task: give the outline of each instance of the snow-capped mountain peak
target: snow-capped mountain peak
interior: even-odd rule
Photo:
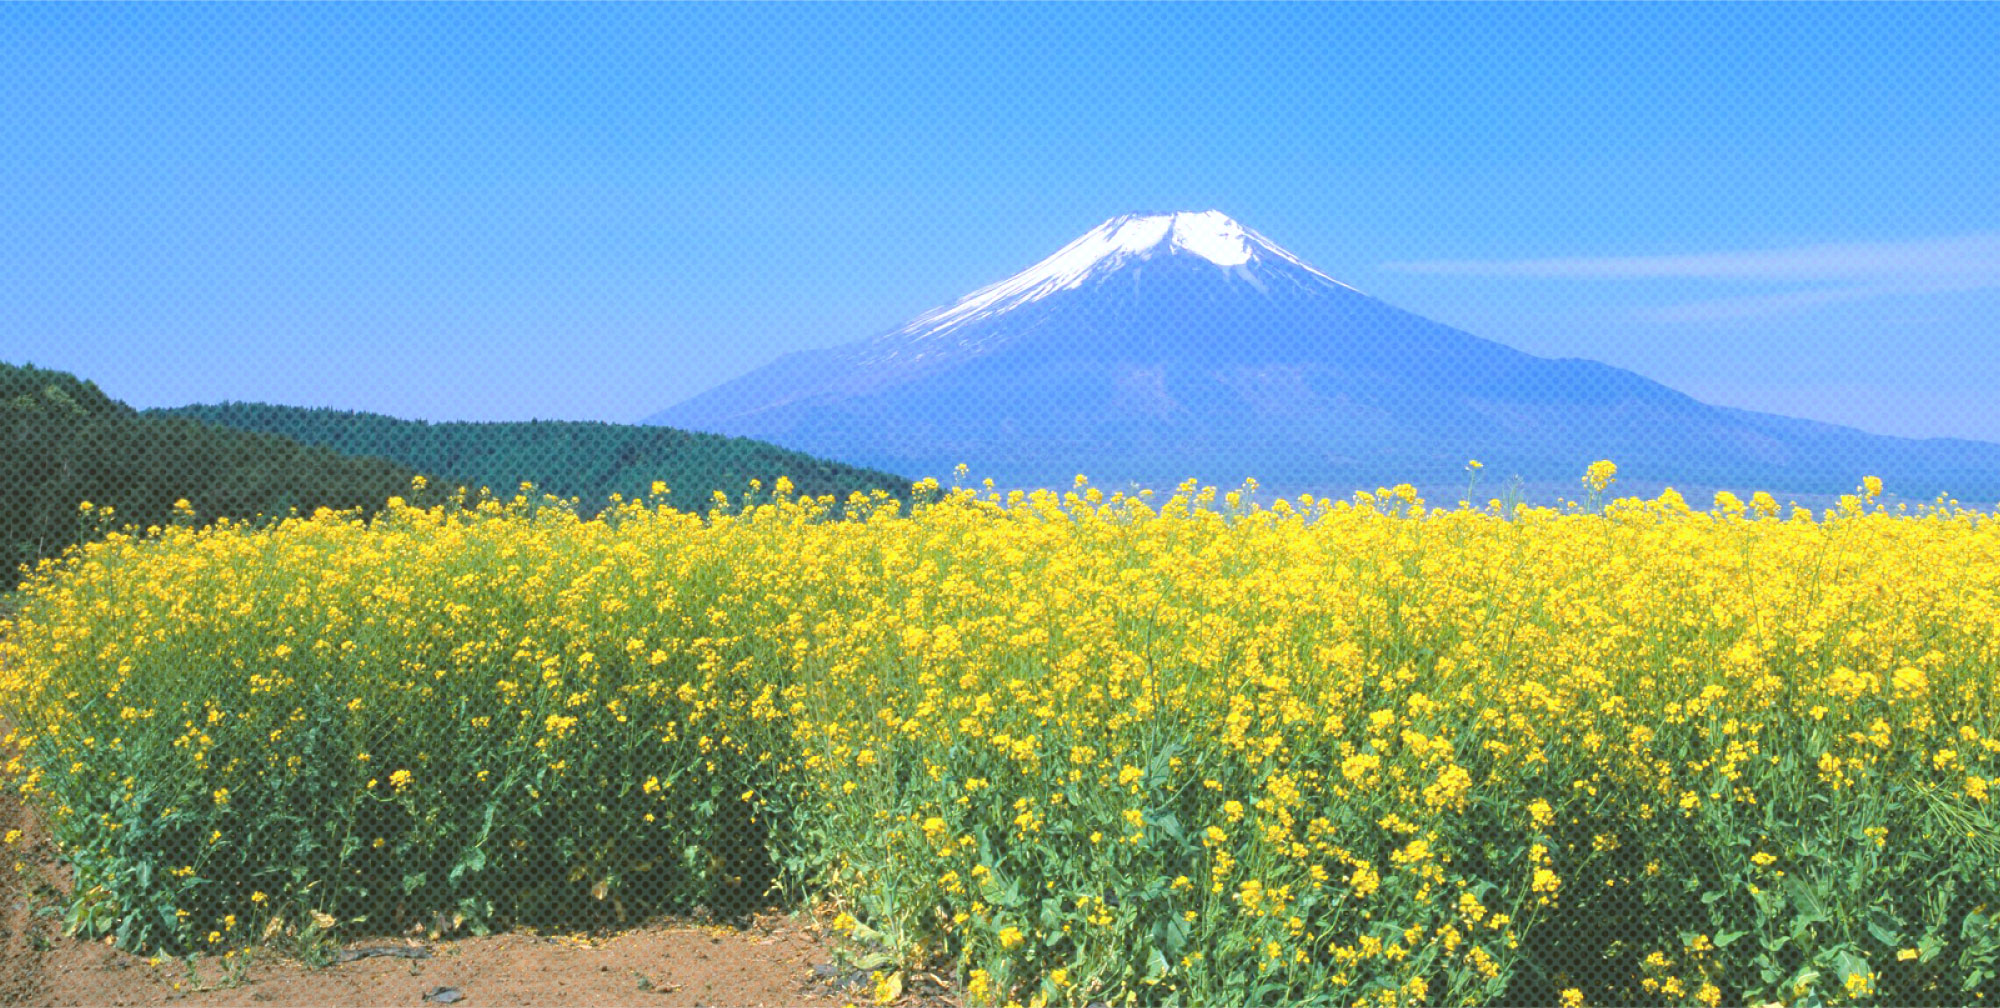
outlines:
[[[1219,266],[1241,265],[1251,258],[1251,238],[1238,223],[1217,211],[1187,212],[1162,215],[1130,215],[1109,220],[1064,249],[1076,260],[1086,259],[1091,266],[1119,256],[1150,257],[1164,242],[1170,252],[1197,255]]]
[[[1217,210],[1121,216],[1105,221],[1047,258],[1012,277],[980,289],[954,303],[921,315],[886,338],[905,339],[934,335],[965,322],[986,317],[1063,290],[1073,289],[1135,260],[1149,260],[1159,255],[1186,255],[1202,259],[1221,269],[1246,268],[1258,262],[1283,263],[1310,274],[1312,278],[1352,290]]]
[[[1028,269],[886,333],[786,356],[653,415],[649,422],[775,441],[784,447],[918,477],[946,475],[960,462],[1008,487],[1064,486],[1080,471],[1102,484],[1172,487],[1188,476],[1229,486],[1246,476],[1323,495],[1403,481],[1462,489],[1465,457],[1560,493],[1587,459],[1615,458],[1637,478],[1709,487],[1762,485],[1776,492],[1839,493],[1860,472],[1875,472],[1921,499],[1941,490],[2000,494],[2000,445],[1881,438],[1824,425],[1714,407],[1629,372],[1592,361],[1539,358],[1407,312],[1339,284],[1219,212],[1118,217],[1104,222]]]

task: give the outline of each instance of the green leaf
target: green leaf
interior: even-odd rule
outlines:
[[[1855,955],[1850,951],[1842,949],[1837,955],[1837,967],[1843,980],[1852,976],[1872,974],[1871,968],[1866,960]]]
[[[1900,933],[1885,925],[1880,917],[1869,920],[1866,927],[1869,933],[1878,941],[1889,948],[1899,948],[1903,942]]]
[[[1822,922],[1828,919],[1824,906],[1810,885],[1797,875],[1786,875],[1784,881],[1791,902],[1801,919],[1795,922],[1795,928],[1801,928],[1811,923]]]
[[[1988,923],[1987,915],[1976,911],[1966,915],[1961,923],[1960,934],[1961,938],[1969,939],[1986,930]]]
[[[1155,942],[1169,955],[1177,957],[1184,951],[1189,933],[1188,925],[1184,917],[1176,913],[1163,917],[1154,928]]]
[[[484,850],[478,847],[474,847],[469,849],[461,859],[451,870],[449,877],[449,881],[452,886],[456,887],[467,872],[478,872],[484,870],[487,860]]]
[[[1175,841],[1182,842],[1186,841],[1186,835],[1173,812],[1167,810],[1147,811],[1143,819],[1147,826],[1165,835]]]

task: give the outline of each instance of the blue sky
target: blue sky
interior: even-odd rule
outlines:
[[[865,337],[1027,266],[1109,216],[1142,211],[1219,208],[1333,275],[1391,303],[1541,355],[1591,357],[1632,369],[1711,402],[1842,422],[1885,433],[2000,439],[2000,196],[2000,6],[1280,6],[932,6],[0,6],[0,358],[78,371],[136,406],[241,399],[365,409],[424,419],[638,418],[788,351]]]

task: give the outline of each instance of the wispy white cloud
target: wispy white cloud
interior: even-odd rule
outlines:
[[[1890,277],[1939,279],[1980,277],[2000,285],[2000,232],[1983,232],[1942,238],[1887,242],[1826,243],[1769,249],[1642,256],[1579,257],[1505,260],[1427,260],[1384,263],[1382,268],[1402,272],[1513,277],[1599,279],[1671,278],[1779,282],[1822,282],[1840,280],[1883,280]]]
[[[1862,300],[1897,292],[1874,286],[1856,286],[1800,290],[1709,299],[1660,307],[1638,309],[1632,314],[1640,321],[1663,323],[1707,322],[1734,320],[1790,313],[1841,303]]]
[[[1816,284],[1823,286],[1745,294],[1639,310],[1635,317],[1652,322],[1705,322],[1793,313],[1835,304],[1896,295],[1931,294],[2000,288],[2000,231],[1906,241],[1826,243],[1767,249],[1643,256],[1575,257],[1509,260],[1427,260],[1384,263],[1383,269],[1413,273],[1556,279],[1673,279],[1773,285]]]

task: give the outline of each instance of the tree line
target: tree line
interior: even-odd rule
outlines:
[[[577,499],[586,513],[602,507],[614,493],[630,498],[646,495],[657,480],[670,488],[670,505],[703,510],[717,490],[738,501],[756,480],[766,494],[781,475],[801,493],[836,496],[881,490],[905,497],[910,484],[896,475],[824,460],[759,441],[656,427],[587,422],[431,423],[357,412],[240,402],[140,411],[107,395],[93,382],[65,372],[0,361],[0,591],[15,587],[23,569],[109,527],[160,525],[175,520],[175,505],[184,499],[204,522],[219,517],[248,520],[333,508],[375,513],[392,495],[408,495],[415,476],[426,476],[433,501],[462,488],[509,497],[526,481],[538,492]]]
[[[442,489],[464,487],[510,497],[523,481],[534,483],[536,492],[578,499],[586,512],[602,507],[613,493],[629,498],[645,496],[656,480],[669,487],[669,504],[686,509],[704,510],[717,490],[738,501],[755,479],[768,491],[779,475],[790,479],[798,493],[845,498],[849,493],[885,490],[900,497],[908,494],[909,482],[897,475],[819,458],[760,441],[670,428],[585,421],[433,422],[400,419],[373,413],[244,402],[226,402],[153,411],[156,415],[188,418],[239,430],[273,434],[351,455],[385,459],[427,473]]]
[[[183,417],[144,414],[108,396],[94,383],[63,372],[0,362],[0,590],[15,587],[22,570],[99,530],[108,507],[112,526],[163,524],[172,520],[176,503],[185,499],[202,519],[282,516],[294,510],[308,514],[321,507],[379,509],[392,494],[407,493],[416,470],[385,459],[352,457],[278,436],[234,430]],[[85,501],[93,505],[92,515],[78,510]]]

